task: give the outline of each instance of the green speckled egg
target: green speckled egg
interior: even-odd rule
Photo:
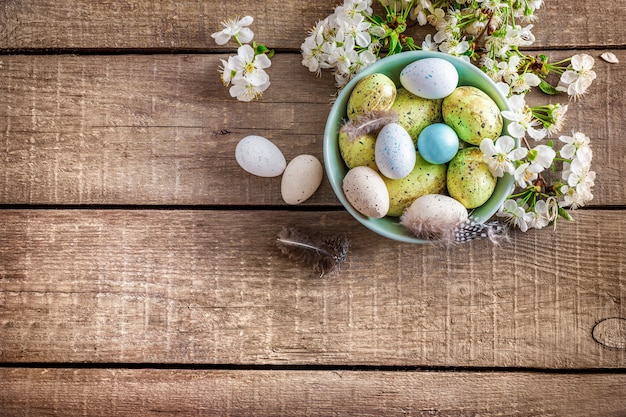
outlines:
[[[348,168],[353,168],[357,166],[367,166],[377,171],[378,169],[375,160],[375,151],[376,135],[369,133],[353,139],[346,133],[340,131],[338,139],[338,143],[341,156]]]
[[[462,86],[456,88],[452,93],[443,100],[442,109],[443,118],[446,123],[455,130],[459,138],[464,141],[474,145],[479,145],[483,138],[489,138],[496,140],[501,134],[503,126],[503,121],[500,110],[495,102],[485,93],[476,87],[470,86]]]
[[[363,113],[380,110],[385,111],[390,109],[396,97],[396,87],[393,81],[386,75],[379,73],[375,73],[364,77],[356,84],[350,95],[347,106],[347,118],[352,119]]]
[[[398,114],[398,123],[405,128],[413,140],[416,146],[419,135],[424,128],[434,123],[439,123],[443,121],[442,116],[442,99],[433,100],[419,97],[411,93],[404,88],[398,88],[395,100],[391,108],[394,112]]]
[[[497,178],[492,175],[488,167],[483,161],[483,155],[480,149],[475,147],[468,147],[458,151],[456,155],[450,162],[448,166],[447,179],[447,187],[449,195],[463,204],[466,208],[470,209],[478,207],[484,204],[491,196],[496,186]]]
[[[384,177],[383,178],[388,190],[390,201],[389,216],[399,217],[417,198],[427,194],[445,194],[446,186],[446,172],[447,168],[446,164],[432,164],[426,161],[416,151],[416,162],[413,170],[409,175],[401,179],[391,179]]]

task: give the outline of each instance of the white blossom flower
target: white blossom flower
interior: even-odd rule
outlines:
[[[223,80],[227,80],[233,84],[229,90],[232,97],[236,97],[241,101],[249,101],[260,96],[270,85],[269,77],[265,70],[271,66],[271,60],[264,54],[256,55],[251,46],[246,44],[238,47],[238,55],[230,57],[228,62],[224,66],[222,73]],[[229,75],[225,77],[226,68],[228,68]]]
[[[221,59],[222,66],[219,68],[220,76],[224,86],[229,86],[231,81],[237,74],[237,70],[235,69],[234,62],[235,56],[230,56],[227,61]]]
[[[556,153],[551,146],[543,145],[538,145],[534,148],[528,151],[528,160],[534,164],[538,164],[540,166],[545,169],[550,167],[556,155]]]
[[[427,14],[434,14],[434,9],[430,0],[420,0],[412,9],[410,15],[411,19],[417,20],[420,26],[424,26],[428,23]]]
[[[229,90],[231,97],[235,97],[241,101],[248,102],[259,97],[269,86],[270,82],[268,81],[265,83],[258,85],[252,83],[246,78],[239,78],[233,79],[233,84]]]
[[[592,187],[595,179],[595,172],[590,170],[590,166],[587,162],[577,158],[574,158],[571,163],[564,162],[562,177],[570,187],[573,187],[581,184],[585,184]]]
[[[469,44],[464,38],[461,40],[455,38],[451,38],[442,42],[439,46],[439,51],[455,56],[462,56],[469,48]]]
[[[562,74],[556,89],[559,91],[567,92],[568,95],[575,100],[584,94],[595,79],[597,74],[593,71],[594,61],[593,57],[587,54],[577,54],[572,56],[567,70]]]
[[[498,32],[495,32],[491,35],[486,36],[485,46],[487,50],[491,52],[491,54],[502,59],[505,59],[511,49],[511,42],[509,38],[502,33]]]
[[[248,27],[253,21],[253,17],[249,16],[239,19],[238,18],[225,20],[220,24],[225,27],[220,31],[212,34],[211,37],[213,37],[218,45],[225,45],[233,36],[241,44],[249,43],[253,39],[254,35],[252,31]]]
[[[560,153],[561,157],[568,159],[572,159],[574,156],[580,149],[589,148],[590,143],[590,139],[584,133],[580,132],[573,132],[572,136],[566,136],[564,135],[559,137],[560,141],[566,144],[561,148]]]
[[[437,51],[438,47],[437,43],[432,40],[432,38],[431,34],[427,34],[424,39],[422,43],[422,50],[427,51]]]
[[[516,94],[526,93],[533,87],[537,86],[541,83],[541,79],[536,75],[532,73],[527,72],[522,74],[515,74],[508,82],[511,87],[511,91]]]
[[[318,76],[321,75],[321,71],[325,66],[327,59],[327,54],[325,51],[325,45],[326,43],[325,34],[328,30],[328,17],[322,21],[317,22],[316,26],[312,28],[301,46],[302,57],[302,64],[309,69],[310,72],[315,72]]]
[[[568,207],[572,209],[576,209],[585,205],[585,204],[593,199],[593,195],[591,191],[591,186],[585,184],[581,184],[574,187],[564,184],[560,189],[563,199],[560,203],[560,207]]]
[[[371,42],[371,36],[368,31],[371,25],[369,22],[365,21],[365,17],[361,14],[357,14],[353,16],[349,16],[339,15],[337,19],[337,26],[345,35],[353,38],[356,45],[365,49]]]
[[[524,204],[521,200],[516,201],[511,199],[507,199],[499,209],[495,216],[499,217],[504,218],[508,223],[513,225],[519,227],[522,232],[526,232],[528,230],[528,226],[529,216],[525,209]]]
[[[246,44],[239,47],[237,56],[234,56],[233,63],[233,68],[238,74],[233,78],[237,78],[239,75],[251,83],[255,85],[259,86],[268,82],[269,78],[264,69],[271,67],[271,60],[264,54],[256,55],[252,47]]]
[[[487,138],[483,139],[480,144],[480,149],[483,154],[483,160],[487,165],[493,176],[502,177],[505,172],[511,174],[515,174],[515,162],[525,157],[527,153],[527,149],[523,147],[515,148],[515,140],[509,136],[504,135],[497,139],[494,144],[493,139]]]
[[[343,12],[352,17],[357,16],[355,15],[365,13],[371,15],[373,12],[371,5],[373,0],[345,0],[343,6]]]
[[[533,24],[522,27],[519,25],[511,26],[507,26],[507,33],[511,40],[512,38],[511,45],[519,47],[523,47],[532,45],[535,41],[535,37],[531,32]]]
[[[367,49],[360,52],[355,59],[350,67],[349,71],[351,75],[357,74],[363,69],[372,64],[376,61],[376,57],[374,53]]]
[[[504,60],[496,64],[498,69],[497,75],[498,79],[510,84],[510,80],[515,76],[518,75],[518,67],[521,61],[521,57],[518,55],[512,55],[508,60]]]
[[[547,135],[547,131],[539,121],[534,118],[531,109],[526,105],[524,95],[520,94],[509,97],[509,103],[512,110],[506,110],[501,112],[503,118],[509,120],[508,131],[511,135],[517,138],[522,138],[527,134],[536,141],[541,140]]]
[[[440,8],[436,8],[427,16],[428,23],[432,25],[435,29],[439,30],[447,25],[446,14],[444,10]]]
[[[487,10],[491,12],[496,12],[507,7],[507,4],[506,4],[500,0],[476,0],[476,2],[481,4],[481,8],[485,10]]]
[[[584,205],[589,201],[593,199],[592,189],[594,185],[596,176],[595,172],[590,169],[590,165],[585,161],[575,158],[570,163],[564,162],[562,177],[567,183],[562,186],[560,190],[563,195],[563,200],[560,206],[567,207],[574,209]]]
[[[556,201],[553,199],[547,201],[545,200],[540,200],[535,203],[534,210],[527,212],[527,219],[528,227],[531,228],[540,229],[546,226],[556,218],[555,214],[559,215],[557,211],[551,208],[552,201]]]
[[[565,123],[566,118],[566,114],[568,110],[568,105],[562,105],[558,103],[553,105],[547,105],[551,108],[550,115],[551,120],[547,123],[548,125],[547,127],[545,122],[543,127],[546,127],[549,136],[554,135],[562,130]]]
[[[538,174],[542,172],[544,169],[541,165],[529,162],[525,162],[517,167],[514,173],[514,177],[517,185],[521,188],[525,188],[530,185],[538,178]]]

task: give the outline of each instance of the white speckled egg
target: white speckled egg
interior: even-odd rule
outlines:
[[[281,183],[281,192],[283,200],[288,204],[293,205],[300,204],[312,196],[321,184],[323,177],[323,169],[322,165],[318,159],[311,155],[299,155],[289,162],[284,171]]]
[[[416,236],[420,238],[431,239],[451,239],[455,228],[461,223],[468,219],[468,213],[466,208],[460,202],[449,196],[437,194],[427,194],[416,199],[405,211],[401,216],[400,223],[408,229]]]
[[[286,161],[282,153],[278,147],[266,138],[255,135],[251,135],[244,138],[236,145],[235,156],[238,163],[244,170],[254,175],[265,177],[275,177],[281,175],[286,167]]]
[[[453,64],[442,58],[426,58],[415,61],[403,68],[400,75],[400,81],[403,87],[413,94],[426,99],[442,99],[449,95],[457,86],[459,79],[458,73]]]
[[[378,134],[375,146],[375,158],[376,164],[380,172],[389,179],[400,179],[405,177],[410,174],[414,167],[416,162],[416,156],[414,143],[408,132],[400,125],[396,123],[391,123],[384,126]]]
[[[387,214],[390,204],[389,195],[385,184],[380,174],[371,168],[366,166],[358,166],[349,170],[343,180],[342,187],[346,198],[353,208],[365,216],[375,218],[382,218]]]

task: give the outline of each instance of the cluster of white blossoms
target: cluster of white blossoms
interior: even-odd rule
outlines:
[[[565,208],[574,209],[584,205],[593,198],[592,189],[596,175],[591,169],[592,152],[589,138],[579,131],[569,136],[558,136],[564,128],[568,104],[552,104],[531,106],[526,103],[526,94],[536,87],[550,95],[565,93],[573,101],[582,98],[596,77],[593,58],[587,54],[578,54],[557,62],[551,62],[546,55],[531,56],[520,50],[533,44],[535,40],[532,30],[536,19],[535,13],[543,4],[543,0],[378,0],[385,13],[382,17],[374,14],[371,0],[345,0],[329,16],[319,22],[309,33],[301,47],[304,66],[319,75],[322,70],[329,69],[334,73],[338,87],[342,87],[356,74],[382,57],[408,50],[426,50],[443,52],[473,63],[492,79],[509,101],[510,110],[502,111],[502,117],[508,121],[507,135],[497,138],[485,138],[480,145],[485,161],[494,176],[513,175],[516,186],[497,214],[525,231],[531,228],[542,228],[560,218],[572,219]],[[431,25],[434,29],[419,45],[404,31],[415,22],[420,25]],[[544,177],[544,171],[551,173]]]
[[[381,44],[376,40],[385,34],[381,32],[382,26],[372,25],[370,18],[372,14],[371,0],[345,0],[343,5],[337,6],[332,14],[317,23],[301,45],[303,59],[302,63],[311,71],[319,75],[323,69],[332,70],[338,87],[342,87],[356,74],[376,61]]]
[[[233,39],[239,44],[237,55],[231,56],[226,60],[221,60],[222,66],[220,70],[222,82],[226,86],[230,86],[229,92],[232,97],[236,97],[238,100],[248,102],[259,97],[270,85],[269,76],[265,70],[271,66],[271,51],[262,45],[251,44],[255,34],[248,27],[253,21],[252,16],[246,16],[240,19],[231,19],[221,23],[224,29],[211,35],[218,45],[224,45]]]

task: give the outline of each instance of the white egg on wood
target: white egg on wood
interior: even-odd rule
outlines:
[[[426,58],[415,61],[403,68],[400,75],[400,81],[403,87],[410,92],[420,97],[428,99],[441,99],[449,95],[457,86],[459,79],[458,73],[454,65],[445,59],[432,57],[434,58]]]
[[[281,175],[284,171],[286,167],[286,161],[280,149],[273,143],[264,137],[255,135],[250,135],[240,140],[236,147],[235,154],[236,160],[241,167],[243,169],[249,173],[255,175],[262,177],[275,177]]]
[[[284,170],[281,182],[281,195],[286,204],[294,205],[302,203],[311,197],[319,187],[323,178],[323,168],[321,162],[313,155],[300,155],[291,160]]]
[[[406,177],[413,170],[416,161],[415,146],[411,137],[404,127],[396,123],[391,123],[384,126],[378,134],[375,146],[375,158],[376,164],[381,174],[391,179],[400,179]]]
[[[457,226],[468,219],[468,211],[460,202],[449,196],[438,194],[428,194],[418,198],[405,210],[400,219],[400,223],[412,232],[417,237],[425,239],[434,239],[453,240],[454,231]]]
[[[348,171],[343,180],[342,187],[346,198],[352,207],[357,211],[365,216],[373,218],[383,218],[388,212],[390,203],[389,196],[386,186],[382,178],[378,172],[366,166],[358,166]]]

